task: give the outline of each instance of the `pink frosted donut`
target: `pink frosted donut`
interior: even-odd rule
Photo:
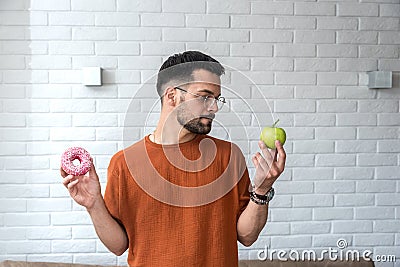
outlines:
[[[61,166],[63,170],[67,173],[72,175],[77,176],[83,175],[87,173],[91,167],[92,163],[90,154],[84,149],[80,147],[73,147],[69,148],[62,154],[61,159]],[[74,165],[73,161],[77,159],[81,163],[78,165]]]

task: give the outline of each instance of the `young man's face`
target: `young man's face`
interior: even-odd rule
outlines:
[[[194,82],[184,85],[179,87],[186,91],[178,90],[179,98],[180,101],[177,107],[177,120],[184,128],[193,133],[200,134],[208,134],[211,130],[212,120],[213,120],[218,109],[217,103],[211,98],[217,98],[221,95],[220,81],[220,77],[206,70],[201,69],[193,72]],[[203,99],[208,96],[207,100]]]

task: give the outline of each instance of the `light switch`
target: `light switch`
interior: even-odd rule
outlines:
[[[367,72],[369,79],[368,84],[368,88],[374,89],[385,88],[392,88],[392,71],[369,71],[371,72]]]
[[[101,76],[102,69],[99,67],[86,67],[82,69],[82,78],[83,76],[82,83],[86,86],[98,86],[102,85]]]

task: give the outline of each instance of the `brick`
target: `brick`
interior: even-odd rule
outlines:
[[[273,74],[269,72],[261,71],[243,71],[239,72],[233,72],[231,76],[232,81],[231,79],[232,84],[234,84],[234,88],[240,88],[240,86],[247,86],[250,84],[248,83],[255,84],[259,85],[258,84],[262,85],[267,84],[273,84]]]
[[[215,1],[211,1],[207,2],[207,8],[206,12],[211,14],[214,13],[221,14],[219,13],[226,14],[224,13],[231,14],[249,14],[250,12],[250,2],[246,1],[234,0],[233,1],[219,2]]]
[[[400,67],[400,61],[398,60],[386,59],[382,59],[378,62],[380,70],[381,69],[394,69],[398,68],[399,65]]]
[[[5,142],[4,139],[1,145],[2,149],[2,151],[0,151],[0,155],[4,156],[11,155],[15,156],[18,155],[25,155],[26,147],[24,143],[16,142]]]
[[[118,60],[120,59],[114,56],[74,56],[72,59],[72,68],[75,69],[81,69],[84,67],[100,67],[104,69],[116,69],[118,65]]]
[[[328,207],[333,206],[333,195],[315,194],[312,194],[308,195],[294,195],[293,198],[293,207]],[[292,230],[292,233],[297,233],[294,231]],[[305,233],[309,233],[311,232],[307,232]],[[330,230],[325,230],[328,231]]]
[[[8,101],[5,99],[16,99],[25,98],[25,86],[17,85],[8,85],[0,84],[0,98],[4,100],[4,101]]]
[[[45,11],[32,11],[31,9],[30,14],[30,22],[27,24],[26,25],[35,25],[47,25],[48,23],[48,13]],[[23,18],[21,19],[15,18],[11,19],[6,19],[11,22],[22,23],[26,24],[25,23]],[[14,14],[10,14],[11,16]],[[22,20],[23,22],[20,21]]]
[[[333,3],[322,3],[320,2],[316,3],[300,2],[296,2],[295,5],[295,15],[298,16],[306,15],[311,16],[335,16],[336,12],[336,5]]]
[[[353,125],[370,126],[377,125],[377,119],[376,114],[362,113],[344,113],[342,114],[337,114],[337,125],[340,126],[355,126]]]
[[[68,225],[66,226],[73,225],[89,225],[91,224],[91,220],[89,215],[88,215],[86,211],[82,211],[76,212],[78,211],[74,211],[70,212],[53,212],[50,214],[51,218],[51,221],[52,225],[56,226],[61,225]],[[64,191],[66,191],[65,188]]]
[[[122,28],[117,28],[117,30],[118,40],[123,41],[160,41],[162,38],[162,33],[161,29],[156,28],[144,27],[120,27]]]
[[[317,73],[317,84],[320,85],[356,85],[358,82],[358,76],[356,72],[321,72]]]
[[[311,44],[275,44],[274,49],[274,56],[279,57],[315,57],[316,53],[316,49],[315,45]]]
[[[29,198],[44,197],[48,197],[49,195],[49,190],[48,186],[42,185],[27,186],[25,185],[3,185],[1,189],[0,189],[2,194],[1,194],[3,198]],[[20,156],[20,161],[22,166],[23,163]]]
[[[346,102],[339,100],[332,100],[326,99],[328,100],[321,100],[317,101],[317,111],[320,112],[332,112],[337,113],[352,112],[356,112],[357,108],[357,102],[355,101],[344,101]]]
[[[66,10],[64,11],[70,10],[70,0],[32,0],[30,7],[31,10],[46,10],[51,11],[62,10]]]
[[[117,34],[115,28],[97,27],[81,27],[77,28],[73,28],[72,31],[72,40],[78,40],[76,41],[83,40],[116,40],[117,38]]]
[[[310,140],[314,139],[314,130],[309,127],[285,127],[285,130],[287,134],[287,136],[290,136],[292,140]]]
[[[94,25],[95,14],[88,12],[55,12],[53,11],[48,14],[49,25],[53,25],[74,26],[80,26],[84,25],[88,26],[90,25]]]
[[[383,31],[387,30],[398,31],[398,27],[400,20],[399,18],[381,17],[377,18],[369,17],[364,17],[366,18],[361,17],[360,20],[359,30],[374,30]]]
[[[271,240],[271,247],[276,248],[298,248],[300,243],[301,245],[299,246],[305,247],[311,247],[311,236],[292,236],[282,237],[276,236],[278,237],[272,237]]]
[[[380,206],[399,206],[400,204],[400,194],[398,193],[393,193],[389,194],[377,194],[377,199],[376,197],[377,205]]]
[[[9,25],[13,26],[24,25],[35,25],[35,23],[31,24],[30,23],[30,13],[27,11],[9,11],[5,12],[0,12],[1,19],[0,20],[1,25]],[[38,14],[36,14],[38,21],[40,20]],[[40,18],[43,19],[43,17]]]
[[[50,111],[56,113],[60,112],[65,113],[65,112],[72,113],[90,112],[94,112],[96,111],[95,106],[95,102],[94,100],[82,99],[73,99],[75,100],[69,99],[55,99],[50,101]]]
[[[89,41],[78,41],[80,42],[74,41],[50,41],[49,44],[49,54],[54,55],[93,55],[94,53],[94,43]]]
[[[335,43],[335,33],[330,31],[303,31],[299,30],[301,31],[295,31],[294,36],[294,42],[297,43],[320,44],[326,44]]]
[[[30,27],[31,35],[31,39],[34,40],[71,40],[71,29],[70,27],[58,26],[32,26]]]
[[[0,55],[0,70],[15,69],[24,69],[25,67],[25,60],[24,56],[14,56],[16,55],[10,56],[4,55]]]
[[[295,97],[298,98],[303,98],[307,99],[314,98],[318,99],[331,98],[335,98],[336,92],[336,91],[335,87],[331,86],[302,86],[300,85],[295,87]]]
[[[400,224],[395,220],[386,220],[384,221],[375,221],[374,224],[374,232],[383,233],[399,233],[400,231]]]
[[[196,27],[217,28],[228,28],[230,24],[230,16],[227,14],[185,14],[186,22],[186,26],[189,27]],[[240,28],[241,24],[237,23],[241,21],[241,16],[232,15],[232,26],[235,28]],[[237,22],[233,23],[235,22],[233,21],[239,21]]]
[[[313,220],[346,220],[353,219],[354,213],[352,208],[351,208],[350,208],[328,207],[330,208],[316,208],[313,210],[314,212]]]
[[[272,29],[274,30],[266,29],[251,29],[250,32],[251,36],[250,37],[250,41],[252,42],[256,42],[277,43],[292,43],[293,41],[293,32],[285,30],[280,30]]]
[[[386,182],[378,181],[357,181],[357,192],[368,193],[382,193],[395,192],[395,181],[384,181]]]
[[[114,55],[139,55],[140,51],[139,44],[135,42],[124,41],[122,42],[96,42],[96,55],[104,55],[109,56]]]
[[[295,114],[295,126],[334,126],[336,121],[335,116],[334,114]]]
[[[307,140],[303,141],[297,141],[294,145],[294,152],[302,154],[301,153],[305,154],[312,153],[310,154],[325,153],[334,153],[334,142],[332,141],[312,141]]]
[[[253,15],[231,15],[230,18],[231,20],[230,24],[232,28],[236,29],[240,28],[247,29],[263,29],[267,28],[272,29],[274,26],[274,21],[272,17],[270,17],[263,15],[257,15],[251,14]],[[229,26],[229,22],[228,20],[228,24]]]
[[[398,129],[394,127],[363,127],[358,129],[358,138],[361,139],[397,139],[398,137]]]
[[[207,39],[208,41],[231,42],[248,42],[249,40],[249,30],[239,29],[209,29],[211,30],[207,30]]]
[[[385,154],[382,153],[378,154],[362,154],[358,155],[358,165],[361,166],[376,166],[376,165],[380,166],[391,165],[395,165],[397,161],[397,157],[391,153]]]
[[[338,31],[337,34],[337,42],[341,44],[377,44],[378,38],[378,32],[374,31]]]
[[[20,199],[1,199],[0,202],[0,212],[4,213],[19,212],[26,212],[27,210],[27,205],[26,200]],[[0,240],[3,240],[1,239],[5,238],[2,233],[0,236]],[[1,233],[1,229],[0,231]]]
[[[355,219],[360,220],[381,220],[394,219],[395,217],[395,211],[394,207],[356,207],[355,210]]]
[[[365,88],[360,86],[361,87],[355,86],[338,86],[337,89],[337,95],[339,99],[372,99],[376,98],[377,93],[376,90],[365,90]]]
[[[117,115],[113,114],[104,114],[99,117],[97,114],[86,114],[85,116],[79,115],[72,115],[72,125],[75,126],[94,126],[99,127],[106,126],[113,127],[118,125]]]
[[[368,140],[340,140],[336,141],[336,152],[339,153],[361,153],[376,152],[376,141]]]
[[[49,74],[49,82],[53,84],[61,84],[68,83],[72,84],[73,83],[78,84],[82,82],[82,74],[81,70],[50,70],[48,76]]]
[[[400,143],[396,140],[379,140],[378,143],[378,152],[391,152],[393,153],[400,152]]]
[[[317,19],[316,26],[317,24],[317,29],[332,30],[358,30],[358,18],[353,18],[333,17],[318,17]]]
[[[156,14],[150,13],[146,13],[141,15],[141,25],[144,26],[152,26],[173,27],[183,27],[185,22],[185,18],[183,14],[163,13]]]
[[[73,239],[96,239],[97,237],[96,231],[95,230],[93,226],[77,226],[72,228],[72,235]]]
[[[15,213],[8,213],[4,215],[4,225],[6,226],[10,226],[14,227],[19,226],[46,226],[50,225],[50,217],[48,213],[19,213],[21,214]]]
[[[316,77],[315,73],[307,72],[276,72],[275,75],[275,84],[282,85],[299,85],[297,84],[306,85],[315,85],[316,83]]]
[[[335,71],[336,69],[336,60],[332,59],[324,58],[312,59],[314,58],[296,58],[295,61],[295,70],[298,71],[313,71],[317,72],[326,71]]]
[[[147,42],[141,44],[141,55],[150,56],[164,56],[173,54],[184,50],[184,44],[181,42],[151,42],[147,43]]]
[[[257,1],[251,3],[251,12],[252,14],[273,15],[292,15],[294,14],[294,10],[293,3],[287,2],[267,2]]]
[[[29,68],[32,69],[41,69],[45,70],[54,69],[70,69],[71,67],[71,57],[69,56],[60,56],[36,55],[31,57],[27,57],[27,59],[29,63]]]
[[[51,253],[50,242],[49,240],[42,240],[38,241],[34,240],[36,241],[8,241],[6,247],[5,247],[7,255],[8,254],[25,254],[27,250],[31,253]]]
[[[295,99],[297,100],[276,100],[275,103],[276,104],[275,109],[276,112],[315,112],[315,101],[311,100],[299,100]]]
[[[95,140],[95,129],[87,128],[75,128],[77,127],[71,128],[73,127],[65,128],[60,128],[56,127],[58,128],[52,128],[50,131],[50,139],[53,140],[58,140],[60,141],[65,140],[68,136],[68,140],[74,141],[75,140]]]
[[[389,113],[385,113],[387,114],[378,114],[378,125],[391,126],[395,126],[400,124],[400,118],[399,113],[395,113],[391,114]]]
[[[294,234],[320,234],[329,233],[331,228],[331,226],[330,222],[305,222],[307,223],[301,222],[293,222],[295,223],[291,223],[291,233]]]
[[[399,57],[399,53],[398,48],[396,45],[361,45],[360,48],[360,57],[363,58],[397,58]]]
[[[375,199],[374,194],[366,194],[365,192],[361,194],[335,194],[335,203],[334,205],[338,207],[346,207],[365,206],[373,206],[375,202]]]
[[[333,179],[334,175],[334,172],[332,168],[322,168],[315,167],[311,168],[297,168],[293,169],[293,180],[329,180]]]
[[[347,220],[345,221],[335,221],[334,220],[332,230],[333,228],[333,233],[345,233],[349,234],[356,233],[361,233],[372,232],[373,226],[373,221]]]
[[[204,29],[192,28],[181,28],[177,29],[169,28],[166,28],[162,29],[162,39],[166,41],[178,41],[195,42],[199,41],[199,42],[207,40],[206,39],[206,32]]]
[[[338,59],[337,63],[338,67],[338,71],[369,71],[375,69],[377,69],[378,65],[378,63],[376,59]]]
[[[37,128],[33,129],[25,128],[8,128],[10,129],[3,128],[2,131],[2,140],[13,141],[33,141],[48,140],[49,136],[49,129],[45,129]]]
[[[47,212],[71,210],[71,199],[54,199],[50,201],[48,200],[50,199],[35,199],[28,201],[27,206],[28,213],[29,212],[42,212],[49,211]]]
[[[287,58],[258,58],[256,57],[251,59],[251,62],[252,70],[277,71],[293,71],[293,59]]]
[[[0,229],[0,241],[2,244],[1,240],[14,240],[14,241],[18,240],[22,240],[26,239],[26,232],[24,228],[10,227],[2,227],[4,228]]]
[[[52,252],[57,253],[86,253],[95,252],[95,240],[53,240],[52,243]]]
[[[378,15],[379,10],[379,6],[378,4],[360,3],[339,3],[338,6],[338,16],[345,17],[349,17],[353,16],[358,17],[366,17],[373,16],[377,17]]]
[[[342,58],[353,57],[357,57],[358,53],[358,47],[354,45],[340,44],[332,44],[334,45],[328,44],[319,44],[321,45],[317,45],[317,56],[320,57],[327,57]]]
[[[0,114],[0,126],[3,127],[15,127],[26,126],[25,117],[24,115],[20,114],[13,114],[13,115],[2,113],[4,114]]]
[[[30,2],[29,2],[25,0],[14,0],[16,1],[8,2],[2,2],[2,4],[0,6],[0,10],[27,10],[30,6]]]
[[[161,12],[162,3],[161,0],[148,1],[144,0],[137,1],[121,0],[117,0],[117,10],[127,12],[125,11],[138,12]]]
[[[296,194],[301,194],[312,193],[314,187],[312,182],[308,181],[280,181],[275,184],[275,189],[283,194],[291,194],[289,195]]]
[[[46,126],[50,127],[61,126],[71,126],[71,119],[70,115],[66,114],[31,114],[27,115],[27,125],[31,127],[41,127]]]
[[[288,168],[295,167],[308,167],[313,166],[315,165],[314,160],[314,155],[306,154],[295,154],[290,157],[289,157],[286,162],[286,167],[290,167]]]
[[[20,84],[41,83],[47,83],[49,82],[48,77],[48,72],[43,70],[6,70],[8,71],[3,71],[3,81],[5,84],[10,83]]]
[[[308,208],[278,208],[274,209],[271,209],[270,213],[272,222],[279,222],[298,221],[310,221],[312,217],[312,209]]]
[[[380,4],[379,7],[379,12],[381,17],[398,17],[398,15],[400,12],[400,5],[398,4]]]
[[[163,0],[162,3],[162,12],[174,12],[195,13],[205,13],[206,9],[206,1],[204,0],[193,2],[182,2],[178,0]]]
[[[112,27],[121,26],[139,26],[140,22],[140,18],[138,14],[131,12],[119,12],[115,13],[99,13],[95,14],[94,20],[94,24],[97,26],[108,26]]]
[[[356,129],[355,129],[351,127],[320,127],[316,128],[316,138],[320,140],[328,140],[355,139],[356,135]]]
[[[269,236],[276,235],[288,235],[290,232],[290,224],[286,222],[268,222],[261,232],[261,235],[271,235]]]
[[[376,178],[379,179],[385,180],[388,179],[398,179],[400,176],[398,172],[400,168],[400,167],[396,166],[378,166],[380,167],[376,167]]]
[[[22,26],[0,26],[0,33],[2,37],[2,40],[24,40],[27,33],[26,31],[27,31],[26,27]]]
[[[37,240],[46,239],[55,239],[53,240],[60,239],[70,239],[71,237],[71,228],[69,227],[30,227],[26,229],[26,235],[27,239],[34,240],[39,239]]]
[[[315,29],[316,27],[316,19],[311,17],[287,17],[283,16],[281,17],[276,17],[275,20],[275,28],[280,29],[300,29],[298,30],[305,29]]]
[[[270,57],[272,56],[272,46],[271,44],[259,43],[252,43],[248,44],[240,43],[234,43],[230,45],[231,54],[232,56],[236,56],[263,57],[263,56]]]
[[[315,192],[318,193],[331,193],[335,194],[340,193],[350,193],[355,192],[355,183],[352,181],[318,181],[316,184],[315,188]],[[318,162],[318,157],[317,159],[317,164]],[[340,163],[337,164],[340,165]],[[321,155],[316,155],[319,156]]]
[[[376,246],[393,245],[394,243],[394,235],[392,234],[380,234],[374,233],[373,235],[369,234],[361,234],[355,235],[354,240],[354,245],[357,246]]]
[[[115,11],[116,7],[115,0],[106,0],[96,1],[90,0],[82,2],[83,1],[75,0],[71,0],[71,9],[74,11]]]

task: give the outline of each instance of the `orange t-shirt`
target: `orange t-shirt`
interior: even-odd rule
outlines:
[[[248,204],[250,179],[243,154],[235,144],[206,135],[198,135],[191,141],[175,145],[162,145],[151,142],[148,136],[131,146],[115,154],[111,160],[108,170],[108,181],[104,197],[107,208],[113,217],[125,228],[129,241],[128,264],[133,267],[146,266],[200,266],[204,267],[208,266],[227,267],[238,266],[237,223],[239,216]]]

